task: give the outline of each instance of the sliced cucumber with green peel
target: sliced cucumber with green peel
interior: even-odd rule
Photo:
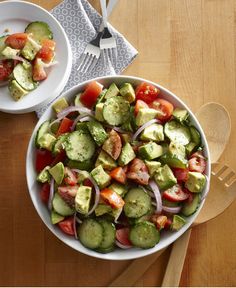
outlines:
[[[50,121],[48,120],[44,122],[43,122],[37,131],[37,133],[35,139],[35,144],[38,148],[40,146],[39,144],[39,140],[42,136],[48,132],[50,124]]]
[[[53,34],[48,24],[44,22],[40,21],[34,21],[36,22],[32,22],[26,27],[25,32],[33,35],[33,39],[40,43],[44,39],[53,39]]]
[[[32,74],[32,67],[30,66],[27,68],[25,68],[23,64],[17,64],[13,70],[13,76],[20,86],[24,89],[28,91],[34,90],[36,88],[37,84],[37,83],[33,81]]]
[[[90,159],[86,160],[82,162],[81,162],[74,160],[70,160],[67,162],[67,166],[70,168],[83,170],[90,171],[93,169],[94,165],[93,161],[91,160],[93,159]]]
[[[52,206],[56,213],[57,213],[63,216],[70,216],[74,214],[75,213],[75,209],[71,208],[61,197],[58,193],[55,193],[54,197],[52,201]]]
[[[140,248],[144,248],[145,249],[154,247],[160,240],[160,234],[159,232],[153,223],[146,221],[145,222],[141,222],[136,224],[136,225],[131,228],[129,238],[133,245]]]
[[[98,222],[102,225],[103,229],[103,239],[99,247],[99,249],[103,250],[103,251],[108,249],[109,251],[114,246],[116,233],[115,225],[111,222],[109,222],[105,220],[101,220]]]
[[[199,205],[200,201],[200,195],[198,194],[194,194],[193,197],[193,199],[191,203],[185,203],[181,211],[181,213],[185,216],[189,216],[196,212],[197,209]]]
[[[174,120],[167,122],[164,127],[164,132],[167,137],[172,141],[179,144],[183,145],[187,145],[191,140],[191,134],[189,128]]]

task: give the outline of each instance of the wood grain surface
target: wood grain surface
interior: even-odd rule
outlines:
[[[120,0],[111,16],[110,21],[139,51],[139,56],[124,73],[150,79],[166,87],[175,93],[194,111],[207,101],[216,101],[222,103],[229,110],[232,120],[232,135],[222,159],[236,170],[236,133],[236,86],[235,82],[236,72],[236,1],[232,0]],[[53,235],[43,224],[33,207],[27,189],[25,171],[25,156],[29,139],[37,120],[35,114],[15,115],[0,113],[0,204],[0,286],[107,286],[131,261],[104,261],[83,255],[66,246]],[[235,214],[236,202],[225,213],[216,219],[193,229],[181,280],[180,286],[236,286],[236,219]],[[169,248],[137,282],[135,286],[160,286],[170,251]],[[49,10],[61,1],[59,0],[31,1]],[[99,7],[99,0],[91,0],[92,6]]]

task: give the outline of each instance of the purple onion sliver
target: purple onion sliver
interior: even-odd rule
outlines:
[[[119,218],[121,214],[123,209],[122,208],[118,208],[119,210],[119,214],[118,212],[114,220],[115,223],[118,223],[118,218]]]
[[[116,239],[115,243],[119,248],[124,249],[129,249],[133,246],[128,245],[124,245],[122,244],[117,240]]]
[[[58,119],[59,118],[63,117],[63,118],[72,112],[75,112],[76,111],[80,113],[85,113],[85,114],[93,116],[94,114],[94,112],[89,109],[85,107],[71,106],[69,106],[67,107],[57,114]]]
[[[149,181],[149,186],[150,186],[155,196],[156,202],[156,213],[161,213],[162,209],[162,203],[161,194],[159,189],[156,183],[152,180]]]
[[[161,122],[157,119],[153,119],[149,121],[142,125],[135,133],[132,138],[132,141],[135,141],[138,135],[146,128],[151,125],[155,123],[159,123]]]
[[[77,116],[73,123],[73,125],[71,127],[71,131],[75,131],[74,130],[76,126],[76,125],[80,119],[81,114],[80,116],[79,114],[79,116]]]
[[[176,214],[179,213],[182,207],[180,206],[176,207],[172,207],[162,206],[162,210],[168,213]]]
[[[78,240],[77,230],[76,227],[77,220],[76,211],[74,214],[73,224],[74,232],[76,240]]]
[[[79,120],[81,122],[93,121],[92,120],[94,119],[90,116],[82,116],[84,117],[80,117]]]
[[[50,184],[50,191],[48,203],[48,208],[51,212],[52,208],[52,201],[54,194],[54,180],[52,177]]]

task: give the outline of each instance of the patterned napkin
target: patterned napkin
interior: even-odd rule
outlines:
[[[72,71],[69,79],[62,93],[72,87],[86,80],[102,76],[120,74],[134,59],[138,53],[136,49],[116,30],[111,26],[109,26],[111,33],[115,36],[117,44],[117,59],[115,68],[109,62],[109,65],[104,65],[103,61],[103,57],[100,57],[96,66],[90,74],[81,74],[76,68],[78,64],[77,61],[78,61],[86,46],[96,35],[102,20],[101,16],[97,12],[89,3],[87,0],[65,0],[54,8],[51,12],[54,17],[58,20],[64,29],[69,39],[71,46],[73,57]],[[37,115],[39,118],[50,104],[49,102],[48,104],[36,110]]]

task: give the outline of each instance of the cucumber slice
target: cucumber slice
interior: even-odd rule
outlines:
[[[59,153],[64,147],[64,145],[66,141],[69,134],[70,133],[66,133],[61,135],[57,138],[57,139],[53,145],[52,149],[52,153],[55,155]]]
[[[106,96],[107,89],[106,89],[102,90],[102,91],[98,97],[96,103],[96,105],[103,102],[104,98],[105,100],[105,94]]]
[[[33,38],[39,43],[44,39],[53,39],[53,34],[48,24],[44,22],[40,21],[34,21],[36,22],[32,22],[26,27],[25,32],[29,34],[33,34]]]
[[[102,225],[97,221],[93,219],[87,219],[83,221],[83,223],[79,226],[78,231],[78,237],[81,243],[86,247],[91,249],[95,249],[99,247],[101,244],[103,240],[104,230]]]
[[[181,211],[181,213],[185,216],[189,216],[196,212],[197,209],[199,205],[200,201],[200,195],[198,194],[194,194],[193,197],[193,199],[191,203],[185,203]]]
[[[124,208],[124,212],[127,217],[134,218],[138,218],[146,214],[150,210],[152,206],[151,201],[151,197],[141,188],[132,188],[126,195],[124,199],[125,203]]]
[[[23,64],[17,64],[13,70],[13,76],[20,86],[24,89],[28,91],[34,90],[36,88],[36,84],[33,80],[32,75],[32,67],[30,66],[27,68],[24,67]]]
[[[123,97],[118,96],[116,97],[108,98],[104,104],[103,111],[103,116],[106,122],[111,125],[118,126],[116,125],[121,125],[126,122],[129,118],[130,105],[128,101],[124,100]]]
[[[103,229],[103,239],[99,247],[99,249],[106,250],[106,249],[110,250],[114,245],[115,241],[115,237],[116,231],[114,224],[105,220],[101,220],[98,222],[102,225]]]
[[[201,142],[201,137],[199,132],[194,126],[190,126],[189,129],[190,129],[191,137],[192,141],[197,145],[195,146],[199,146]]]
[[[89,159],[87,160],[86,160],[82,162],[77,161],[73,160],[69,160],[67,164],[68,167],[74,169],[78,169],[82,170],[91,171],[93,169],[94,165],[93,161],[91,160],[93,159]]]
[[[54,197],[52,201],[52,205],[55,212],[63,216],[70,216],[74,214],[75,212],[75,210],[68,205],[60,196],[58,193],[55,193]]]
[[[95,151],[95,145],[94,141],[90,135],[85,133],[81,133],[80,131],[75,131],[71,133],[70,133],[65,144],[65,148],[67,156],[69,159],[78,161],[82,162],[91,158],[93,155]]]
[[[191,140],[191,134],[189,128],[174,120],[167,122],[164,127],[164,132],[167,137],[172,141],[179,144],[183,145],[187,145]]]
[[[42,136],[48,132],[50,124],[50,121],[48,120],[44,122],[43,122],[39,128],[36,134],[35,141],[35,143],[36,147],[40,147],[39,140]]]
[[[143,248],[145,249],[154,247],[159,241],[160,239],[160,234],[153,223],[146,221],[145,222],[141,222],[137,224],[133,227],[131,228],[129,238],[133,245],[137,247]]]
[[[1,36],[0,39],[0,53],[4,50],[6,46],[5,41],[7,39],[8,35],[4,35],[6,36]]]

